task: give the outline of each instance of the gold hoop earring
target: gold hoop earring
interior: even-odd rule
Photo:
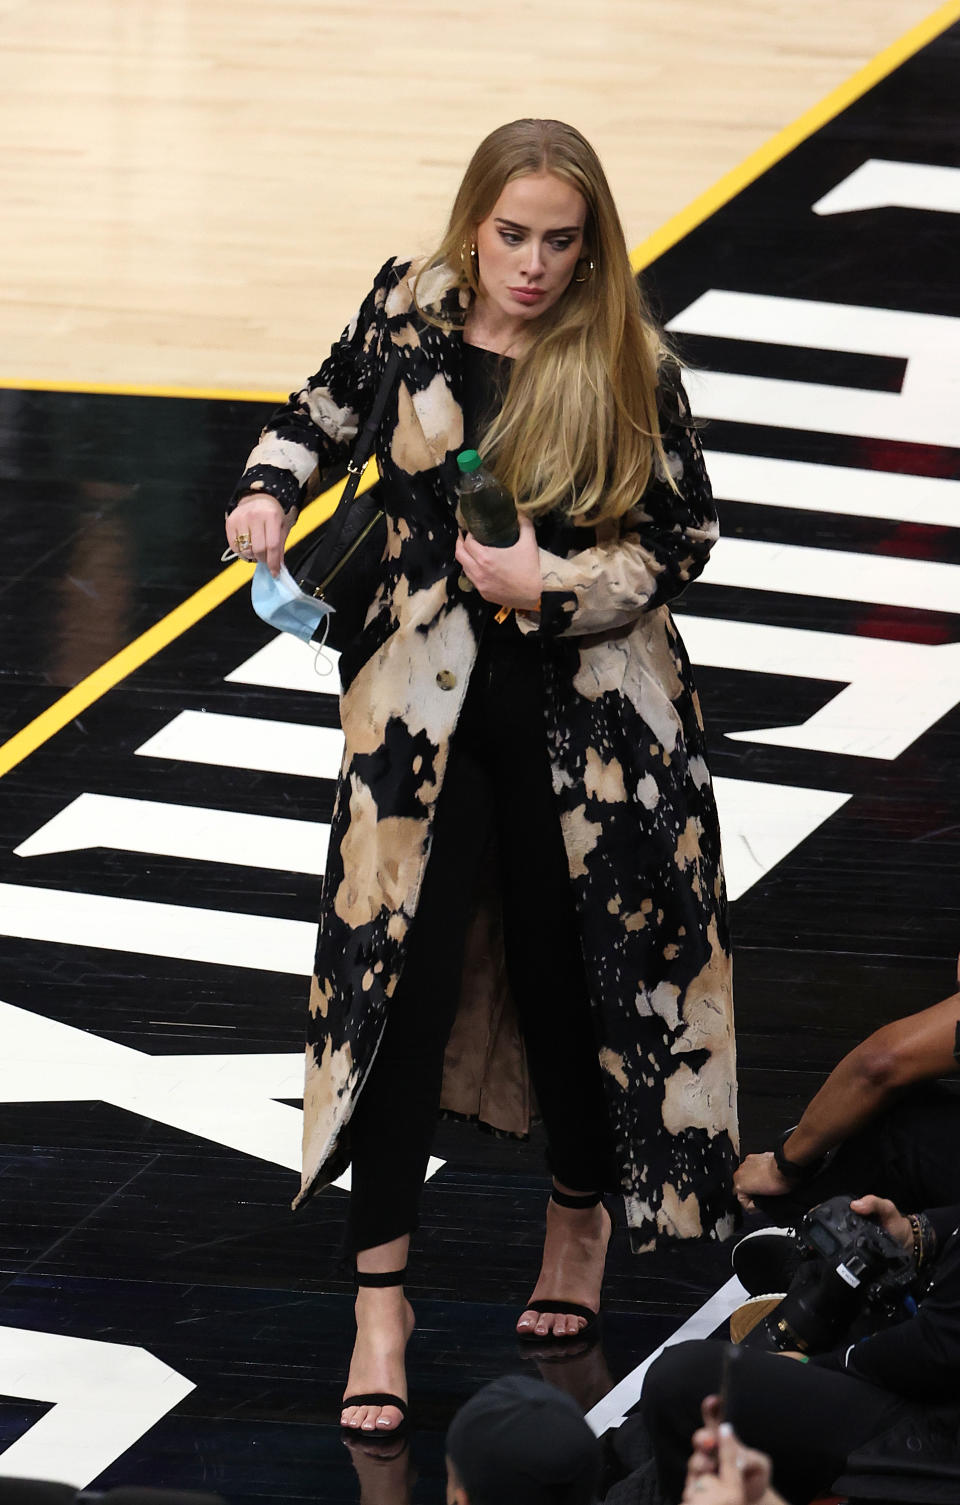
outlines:
[[[578,284],[582,284],[590,280],[595,270],[595,261],[591,258],[582,258],[577,264],[577,268],[581,270],[581,275],[575,275],[573,281]]]
[[[479,270],[478,251],[476,242],[472,241],[469,246],[469,251],[466,242],[462,243],[460,249],[460,257],[462,269],[469,283],[474,286],[479,281]]]

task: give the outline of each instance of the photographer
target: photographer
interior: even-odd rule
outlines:
[[[749,1447],[763,1449],[772,1459],[774,1484],[791,1505],[804,1505],[831,1485],[854,1451],[906,1421],[916,1423],[920,1437],[934,1410],[942,1422],[945,1405],[953,1428],[960,1424],[960,1204],[906,1217],[888,1200],[869,1195],[851,1202],[852,1211],[877,1222],[901,1249],[915,1255],[919,1278],[918,1301],[902,1322],[852,1343],[847,1338],[828,1351],[811,1356],[792,1350],[775,1353],[740,1347],[727,1379],[726,1416]],[[681,1499],[691,1436],[697,1426],[702,1396],[720,1391],[728,1345],[710,1339],[668,1347],[648,1372],[641,1401],[643,1418],[651,1437],[661,1490],[670,1503]]]
[[[960,1158],[954,1152],[960,1121],[960,1095],[935,1080],[960,1072],[960,991],[929,1008],[886,1025],[861,1042],[840,1061],[805,1110],[798,1124],[784,1135],[775,1150],[747,1155],[735,1175],[735,1190],[741,1205],[750,1210],[760,1198],[765,1213],[777,1221],[791,1221],[798,1213],[840,1190],[869,1184],[900,1205],[939,1205],[960,1201]]]

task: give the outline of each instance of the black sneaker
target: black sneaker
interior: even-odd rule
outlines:
[[[731,1263],[734,1273],[751,1297],[788,1290],[794,1275],[804,1260],[794,1229],[772,1226],[757,1229],[743,1237],[734,1247],[731,1254]]]

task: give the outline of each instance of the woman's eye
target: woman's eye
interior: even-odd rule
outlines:
[[[521,236],[515,232],[505,230],[501,230],[500,233],[502,239],[508,244],[512,245],[519,244],[521,240]]]
[[[569,249],[573,242],[572,238],[568,237],[563,239],[556,239],[551,242],[553,249],[561,252]]]

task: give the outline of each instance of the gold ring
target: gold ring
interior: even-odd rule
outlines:
[[[244,532],[236,534],[236,547],[238,552],[249,547],[251,543],[251,534]]]

